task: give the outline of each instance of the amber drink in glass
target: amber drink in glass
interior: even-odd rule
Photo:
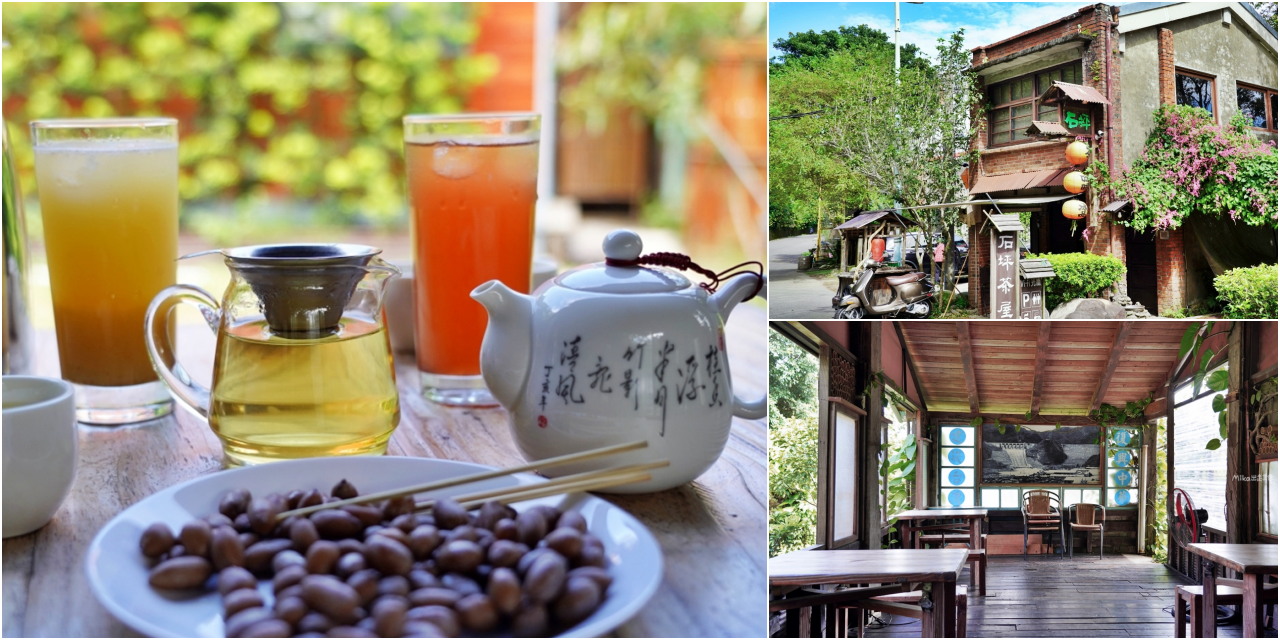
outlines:
[[[487,312],[468,295],[478,285],[496,278],[517,292],[528,293],[530,287],[540,128],[539,115],[528,113],[432,116],[418,115],[404,117],[407,184],[415,251],[415,333],[417,356],[424,397],[436,403],[458,406],[497,406],[480,378],[479,353],[487,322]]]
[[[158,292],[175,282],[178,232],[178,168],[177,121],[170,118],[117,118],[34,121],[32,125],[38,193],[44,232],[62,377],[76,386],[78,420],[85,423],[109,425],[137,422],[164,415],[172,411],[172,400],[153,369],[144,344],[143,320],[149,303]]]

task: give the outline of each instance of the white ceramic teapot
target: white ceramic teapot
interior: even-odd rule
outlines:
[[[724,281],[713,294],[672,269],[635,265],[643,247],[639,235],[627,230],[615,230],[603,241],[607,262],[581,266],[548,281],[531,296],[518,294],[495,279],[476,288],[470,295],[488,309],[489,321],[481,349],[481,373],[491,393],[510,413],[514,438],[525,459],[535,460],[644,439],[649,447],[605,460],[546,470],[552,476],[665,459],[671,465],[651,472],[652,480],[607,490],[619,493],[643,493],[676,487],[699,476],[717,460],[727,443],[732,416],[758,420],[766,415],[765,397],[747,403],[733,394],[724,337],[724,321],[734,307],[760,289],[759,275],[746,272]]]

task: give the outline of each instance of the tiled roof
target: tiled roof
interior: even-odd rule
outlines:
[[[969,190],[970,193],[990,193],[1019,190],[1028,188],[1058,186],[1063,184],[1063,177],[1072,169],[1064,168],[990,176],[981,176]]]
[[[1059,81],[1055,81],[1052,86],[1041,95],[1040,99],[1044,99],[1052,92],[1059,91],[1068,99],[1086,103],[1095,103],[1099,104],[1110,105],[1110,102],[1095,89],[1081,85]]]

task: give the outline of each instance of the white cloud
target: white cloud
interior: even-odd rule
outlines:
[[[923,8],[931,9],[931,17],[902,20],[901,44],[914,44],[931,58],[935,55],[938,38],[947,38],[961,27],[965,30],[964,39],[966,49],[997,42],[1071,14],[1080,7],[1080,2],[1052,3],[937,3],[941,6],[930,7],[927,3]],[[894,26],[892,16],[859,13],[850,15],[843,22],[849,26],[864,24],[885,32],[892,39]],[[946,19],[939,19],[939,14],[946,14]]]

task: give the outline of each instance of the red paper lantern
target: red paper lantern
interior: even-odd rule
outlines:
[[[1070,144],[1066,149],[1066,158],[1069,163],[1073,165],[1077,165],[1085,163],[1088,159],[1089,153],[1089,147],[1084,142],[1076,141]]]
[[[886,243],[884,238],[876,238],[871,241],[871,252],[873,260],[877,262],[881,262],[885,251]]]
[[[1078,171],[1069,172],[1064,178],[1063,183],[1064,188],[1070,193],[1077,194],[1083,192],[1087,182],[1084,174]]]
[[[1085,218],[1088,211],[1087,206],[1084,202],[1077,200],[1069,200],[1063,203],[1062,211],[1063,215],[1067,218],[1076,220]]]

